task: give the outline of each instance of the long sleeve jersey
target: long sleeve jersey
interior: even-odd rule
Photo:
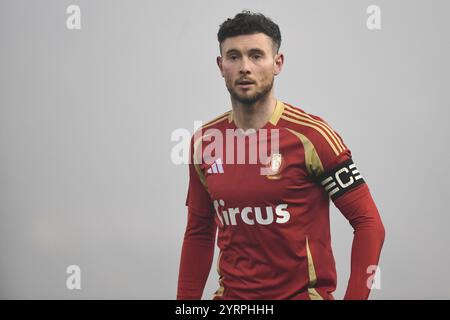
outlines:
[[[351,271],[345,299],[367,299],[370,292],[368,268],[378,264],[385,233],[381,219],[368,187],[353,161],[351,153],[339,134],[323,119],[284,102],[277,100],[275,109],[269,121],[261,129],[248,133],[237,128],[230,111],[202,126],[192,137],[190,146],[189,185],[186,201],[188,216],[181,256],[178,285],[177,299],[200,299],[212,265],[216,235],[219,252],[217,267],[219,278],[218,289],[212,294],[212,299],[334,299],[333,294],[336,288],[336,269],[331,244],[329,211],[330,199],[348,220],[354,229],[354,235],[351,258]]]

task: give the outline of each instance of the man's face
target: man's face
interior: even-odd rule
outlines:
[[[283,54],[275,54],[271,38],[261,32],[256,34],[243,35],[227,38],[222,44],[221,56],[217,57],[217,63],[225,80],[226,86],[232,97],[238,101],[245,104],[252,104],[264,97],[270,92],[273,86],[274,76],[280,73],[284,59]]]

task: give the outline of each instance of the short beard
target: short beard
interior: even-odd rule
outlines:
[[[227,85],[227,88],[231,96],[236,100],[245,105],[253,105],[260,100],[265,98],[268,95],[272,88],[274,83],[274,77],[272,77],[272,80],[270,84],[264,88],[263,88],[261,92],[257,92],[252,96],[244,97],[244,98],[240,96],[231,88]]]

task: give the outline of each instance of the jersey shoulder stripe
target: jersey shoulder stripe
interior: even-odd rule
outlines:
[[[207,189],[206,179],[204,174],[200,168],[200,162],[201,164],[203,159],[202,152],[202,141],[208,136],[212,134],[207,132],[208,130],[204,131],[204,130],[225,120],[229,118],[231,111],[229,111],[209,121],[203,125],[196,131],[192,137],[192,148],[191,150],[192,154],[192,158],[193,164],[201,182],[206,189]]]
[[[342,149],[334,144],[326,133],[321,128],[316,125],[306,121],[293,117],[286,116],[282,116],[281,118],[289,122],[312,128],[314,129],[321,134],[336,155],[339,155],[342,151]]]
[[[335,154],[338,155],[347,148],[346,147],[342,140],[334,131],[330,126],[323,121],[316,119],[312,116],[302,110],[285,103],[286,107],[281,118],[289,122],[312,128],[318,132],[325,139],[332,149]]]
[[[229,118],[231,111],[231,110],[226,112],[220,116],[217,117],[209,121],[200,127],[203,129],[211,126],[218,123],[222,122],[224,120]]]
[[[229,118],[231,111],[229,111],[209,121],[203,125],[197,130],[195,131],[193,136],[192,137],[195,147],[198,142],[200,138],[204,138],[209,135],[211,135],[206,132],[209,130],[203,130],[220,123]]]
[[[337,145],[343,149],[345,149],[345,146],[342,140],[330,126],[324,121],[318,117],[314,117],[314,116],[302,110],[291,105],[287,104],[287,110],[285,110],[291,114],[293,113],[299,117],[305,119],[307,119],[317,124],[324,129],[326,133],[330,135],[330,136]]]

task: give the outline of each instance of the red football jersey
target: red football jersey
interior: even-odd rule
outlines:
[[[228,112],[204,125],[191,139],[190,180],[186,204],[194,215],[215,224],[208,230],[218,230],[218,246],[220,250],[217,268],[219,275],[219,286],[212,299],[333,299],[332,293],[336,287],[336,273],[331,244],[329,212],[330,198],[334,201],[343,195],[347,196],[366,184],[354,164],[349,150],[339,135],[321,118],[307,113],[300,109],[278,100],[272,117],[263,128],[247,135],[239,134],[233,119],[233,111]],[[254,157],[255,149],[260,153],[265,151],[267,156],[263,162]],[[221,135],[224,141],[222,145],[217,143]]]

